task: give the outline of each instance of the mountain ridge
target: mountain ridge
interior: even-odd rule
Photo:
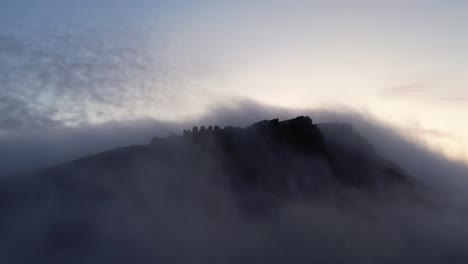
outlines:
[[[306,234],[287,236],[282,232],[285,227],[297,231],[311,227],[320,230],[327,225],[327,217],[339,224],[342,219],[357,219],[366,230],[370,226],[369,215],[386,205],[399,204],[424,206],[425,200],[419,200],[418,183],[396,165],[381,157],[370,144],[349,126],[337,124],[314,124],[308,116],[288,120],[265,120],[246,127],[202,127],[164,138],[153,138],[149,144],[124,147],[92,155],[20,176],[0,180],[0,229],[5,254],[0,254],[0,259],[16,259],[5,263],[63,263],[76,257],[83,263],[102,258],[104,263],[139,263],[171,262],[167,259],[179,259],[180,255],[166,249],[189,251],[195,248],[204,249],[207,258],[219,258],[221,263],[232,263],[232,259],[244,254],[249,261],[240,263],[257,263],[256,258],[275,260],[278,256],[268,250],[256,252],[238,245],[249,244],[253,235],[261,239],[256,248],[269,243],[279,250],[299,250],[304,258],[313,258],[308,243],[296,249],[285,244],[290,243],[302,243],[317,236]],[[294,261],[289,254],[279,254],[282,263]],[[215,250],[219,245],[224,253],[218,256]],[[225,246],[226,237],[232,240],[231,246]]]
[[[183,131],[182,135],[173,135],[166,138],[154,137],[148,145],[137,145],[120,148],[88,156],[32,173],[43,176],[52,175],[56,177],[76,176],[81,173],[85,175],[117,175],[121,178],[140,173],[145,174],[161,174],[161,170],[171,174],[171,166],[177,163],[190,171],[191,167],[201,174],[205,173],[210,174],[210,169],[229,176],[235,189],[251,188],[273,193],[288,190],[285,186],[292,184],[304,192],[309,188],[313,190],[319,185],[336,181],[341,184],[365,187],[395,183],[412,183],[411,177],[395,164],[382,158],[370,144],[349,126],[341,124],[314,124],[310,117],[300,116],[293,119],[281,121],[277,119],[259,121],[245,128],[229,126],[222,128],[218,126],[202,126]],[[137,169],[137,162],[149,171]],[[291,181],[295,174],[302,176]],[[211,165],[202,164],[208,159]]]

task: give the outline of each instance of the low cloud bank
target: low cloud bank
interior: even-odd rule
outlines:
[[[402,134],[395,128],[381,122],[374,116],[363,113],[354,112],[350,109],[343,109],[338,111],[328,110],[299,110],[273,107],[263,105],[250,101],[237,101],[229,105],[216,106],[208,110],[206,114],[196,119],[176,122],[149,120],[110,122],[93,125],[84,125],[73,127],[58,124],[48,127],[17,129],[0,135],[0,155],[6,162],[0,164],[0,175],[4,175],[37,169],[111,149],[136,144],[146,144],[155,136],[167,136],[171,134],[181,134],[183,129],[198,125],[245,126],[261,120],[277,118],[286,119],[301,115],[310,115],[315,123],[344,123],[351,124],[355,130],[370,142],[381,155],[395,162],[410,173],[416,176],[421,175],[423,181],[428,181],[441,187],[459,187],[458,182],[468,182],[468,166],[464,163],[451,160],[438,153],[430,150],[411,135]],[[457,184],[453,184],[450,179],[456,180]]]
[[[240,212],[232,193],[212,186],[207,179],[193,171],[186,171],[183,164],[173,164],[175,174],[146,170],[155,164],[134,160],[139,173],[126,178],[113,177],[104,169],[101,175],[81,175],[56,182],[31,179],[14,186],[4,185],[0,194],[11,199],[4,203],[0,228],[1,259],[9,263],[61,263],[65,261],[109,263],[148,263],[161,262],[192,263],[196,262],[243,263],[466,263],[468,256],[466,252],[468,209],[465,204],[468,171],[466,165],[451,161],[412,142],[411,138],[364,115],[325,111],[299,111],[266,107],[248,102],[213,109],[213,114],[202,117],[198,120],[175,123],[148,121],[73,128],[65,128],[17,133],[1,144],[9,144],[10,150],[0,155],[8,158],[17,168],[37,167],[128,144],[147,144],[152,136],[164,136],[195,125],[234,125],[243,126],[259,120],[277,117],[283,119],[299,115],[310,115],[316,123],[340,122],[351,123],[356,131],[369,141],[381,155],[397,163],[424,186],[423,191],[409,195],[401,190],[390,190],[368,194],[355,188],[343,188],[337,195],[322,199],[298,199],[281,203],[274,212],[258,216],[247,215]],[[93,191],[94,186],[102,186],[110,189],[112,196],[100,196]],[[194,157],[202,159],[201,166],[210,166],[213,157]],[[10,207],[9,202],[26,206]],[[30,153],[27,160],[23,154]],[[20,197],[12,202],[11,197]]]

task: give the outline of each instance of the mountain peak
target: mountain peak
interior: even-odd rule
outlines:
[[[379,156],[367,141],[351,129],[335,124],[315,125],[309,117],[302,116],[289,120],[264,120],[243,128],[239,127],[200,126],[184,131],[182,135],[153,139],[151,144],[125,147],[93,155],[18,177],[4,180],[0,186],[0,211],[1,215],[16,214],[24,225],[19,225],[14,234],[24,234],[26,243],[37,237],[34,232],[26,232],[27,228],[37,226],[31,219],[24,217],[23,210],[42,206],[46,209],[42,215],[51,214],[51,223],[35,243],[53,249],[85,250],[90,244],[100,242],[96,237],[97,229],[114,225],[118,229],[127,228],[123,241],[134,241],[127,236],[136,230],[139,225],[146,222],[150,230],[158,230],[152,238],[165,233],[167,228],[157,229],[167,216],[172,214],[169,223],[182,219],[190,227],[200,216],[207,217],[210,228],[212,216],[221,223],[231,223],[231,216],[238,215],[237,221],[266,220],[278,213],[285,207],[310,203],[333,202],[339,207],[354,204],[344,197],[357,190],[376,198],[412,189],[411,178],[394,164]],[[121,223],[127,217],[134,217],[137,222]],[[33,253],[39,246],[29,248]],[[130,259],[138,254],[130,253]]]
[[[185,151],[194,152],[194,156],[202,157],[207,154],[214,157],[217,163],[230,177],[237,187],[241,189],[249,188],[266,190],[276,192],[280,190],[291,190],[291,185],[305,193],[313,192],[320,186],[336,181],[340,184],[349,184],[362,187],[393,183],[409,182],[409,176],[393,163],[382,158],[371,145],[348,125],[338,124],[328,124],[320,125],[314,124],[311,118],[307,116],[298,117],[282,121],[278,119],[262,120],[244,128],[231,126],[220,127],[216,125],[202,126],[184,130],[182,136],[176,136],[172,138],[172,142],[183,142]],[[163,138],[154,138],[150,145],[156,150],[169,149],[167,140]]]
[[[311,118],[307,116],[300,116],[292,119],[281,121],[278,119],[265,120],[257,122],[244,128],[231,126],[226,126],[222,128],[216,125],[202,126],[195,126],[191,129],[185,129],[182,134],[182,137],[190,140],[201,141],[205,141],[209,139],[216,140],[222,140],[224,143],[233,141],[232,144],[242,144],[246,142],[255,145],[256,142],[266,141],[271,144],[278,144],[283,146],[287,145],[291,148],[304,153],[320,153],[326,156],[326,149],[323,137],[317,125],[313,123]],[[154,138],[151,143],[158,144],[162,138]]]

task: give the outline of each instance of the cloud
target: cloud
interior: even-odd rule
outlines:
[[[342,195],[343,200],[351,201],[351,208],[344,208],[341,200],[322,203],[299,203],[286,206],[268,220],[248,219],[238,214],[230,196],[210,191],[208,183],[188,178],[190,172],[167,180],[188,196],[189,201],[168,195],[173,190],[152,172],[152,180],[126,185],[113,178],[112,191],[122,192],[127,199],[109,200],[99,205],[88,203],[83,210],[77,202],[82,196],[60,201],[61,194],[81,185],[55,188],[47,183],[36,188],[36,180],[18,189],[0,184],[0,206],[11,192],[14,197],[29,192],[34,205],[22,210],[1,206],[0,243],[0,259],[16,254],[25,263],[38,262],[42,254],[56,253],[48,263],[63,263],[62,257],[73,256],[76,262],[101,262],[104,254],[115,262],[143,262],[156,256],[161,263],[175,262],[262,263],[310,262],[384,263],[429,261],[466,263],[466,206],[468,183],[468,166],[448,159],[413,139],[415,133],[441,137],[452,137],[443,130],[402,131],[379,121],[379,117],[349,109],[315,110],[278,108],[241,100],[207,107],[217,101],[205,89],[204,76],[215,77],[217,87],[220,79],[241,76],[246,67],[260,68],[260,80],[233,80],[233,92],[252,94],[257,85],[266,84],[267,88],[256,92],[259,98],[274,89],[279,100],[294,91],[278,89],[283,84],[267,82],[274,75],[289,88],[292,83],[309,87],[325,84],[302,94],[317,98],[324,89],[336,100],[337,91],[326,87],[353,83],[353,77],[364,76],[363,86],[388,67],[379,64],[388,52],[389,58],[409,57],[396,63],[408,70],[420,69],[438,50],[447,55],[440,65],[447,70],[460,53],[444,53],[461,36],[444,29],[452,24],[454,16],[465,18],[462,7],[455,12],[431,12],[439,7],[431,4],[422,9],[415,3],[408,12],[406,2],[388,9],[380,7],[355,9],[358,13],[338,11],[337,4],[278,3],[218,4],[174,5],[138,3],[139,9],[130,11],[124,1],[100,1],[98,9],[93,1],[79,1],[70,8],[53,0],[47,3],[19,3],[9,22],[3,19],[10,9],[0,9],[0,68],[0,176],[38,169],[118,147],[148,143],[153,136],[166,136],[196,125],[248,125],[259,120],[310,115],[315,122],[349,123],[385,157],[395,162],[437,194],[438,206],[422,206],[397,197],[384,203],[351,191]],[[462,81],[420,77],[400,80],[380,92],[381,97],[414,102],[428,101],[463,107],[468,98]],[[60,252],[37,241],[45,234],[50,235],[59,247],[83,238],[93,241],[86,247],[96,251],[86,256],[77,252]],[[141,30],[147,20],[141,20],[142,8],[160,23],[173,42],[164,43],[164,37],[153,29]],[[415,55],[411,47],[430,42],[437,41],[437,50],[423,49]],[[395,16],[406,9],[401,23],[404,32],[395,34]],[[362,96],[358,89],[342,95],[351,101]],[[52,27],[42,28],[42,21],[53,17]],[[432,22],[442,34],[426,31]],[[73,16],[81,25],[69,24],[68,16]],[[47,193],[45,201],[35,199],[43,193]],[[354,49],[349,55],[342,43]],[[130,20],[139,26],[127,27]],[[28,29],[17,27],[22,22]]]
[[[435,137],[439,137],[446,138],[454,139],[457,137],[452,133],[448,132],[434,129],[414,129],[414,132],[431,136]]]
[[[177,123],[161,121],[147,120],[134,121],[108,122],[96,125],[88,124],[73,127],[60,125],[35,127],[34,129],[27,127],[16,128],[1,135],[0,136],[0,155],[3,161],[0,165],[0,175],[6,175],[28,171],[58,164],[59,163],[79,158],[91,154],[129,145],[138,144],[147,144],[153,136],[158,135],[168,136],[171,132],[181,131],[182,127]]]
[[[164,171],[145,170],[145,160],[137,161],[139,174],[128,178],[110,177],[104,170],[102,175],[82,175],[65,180],[59,178],[56,186],[50,181],[33,180],[20,188],[0,184],[0,195],[18,197],[26,192],[35,205],[23,210],[10,210],[9,206],[2,210],[2,238],[14,238],[2,244],[0,258],[10,257],[24,263],[31,262],[30,256],[52,263],[59,263],[71,258],[80,262],[135,262],[203,262],[230,263],[234,260],[244,263],[266,262],[271,263],[331,262],[362,263],[437,263],[448,261],[463,263],[466,259],[465,244],[468,234],[464,228],[466,221],[466,189],[468,185],[468,166],[449,160],[413,142],[410,135],[406,135],[366,114],[347,111],[304,110],[286,109],[264,106],[249,100],[212,108],[217,111],[195,120],[174,123],[149,120],[91,125],[70,128],[63,127],[15,133],[9,140],[0,142],[0,157],[18,158],[9,162],[31,167],[23,156],[27,152],[31,160],[53,154],[48,161],[75,158],[89,153],[126,145],[147,143],[152,136],[163,136],[196,125],[247,125],[254,121],[274,117],[287,118],[302,114],[311,115],[315,122],[346,122],[371,143],[379,153],[398,164],[421,182],[433,196],[415,196],[423,200],[415,200],[401,192],[367,194],[353,189],[347,189],[328,199],[302,200],[282,203],[275,211],[262,215],[250,216],[240,213],[234,195],[214,187],[211,182],[195,171],[186,171],[185,167],[174,163],[177,173],[164,177]],[[104,185],[114,196],[105,196],[95,200],[94,187]],[[195,157],[195,163],[202,167],[213,164],[207,157]],[[91,241],[71,252],[63,249],[79,245],[84,241]],[[17,203],[28,203],[28,199],[18,199]],[[7,142],[11,148],[5,150]]]
[[[400,80],[395,84],[383,89],[379,91],[379,95],[385,98],[390,98],[400,100],[416,100],[420,102],[434,102],[446,104],[463,104],[467,102],[468,98],[468,93],[466,92],[465,83],[463,76],[454,77],[430,76],[418,76],[405,81]]]
[[[465,164],[455,162],[433,151],[417,140],[415,134],[403,134],[409,131],[401,131],[396,128],[381,122],[378,118],[366,113],[360,113],[348,108],[337,110],[304,110],[281,108],[262,105],[253,101],[239,100],[226,104],[214,106],[203,116],[193,119],[182,120],[177,122],[159,121],[151,119],[135,121],[118,121],[72,127],[60,126],[43,127],[39,129],[18,129],[0,138],[0,155],[9,161],[4,163],[0,167],[0,172],[24,171],[39,168],[68,160],[118,147],[135,144],[146,144],[155,136],[166,136],[172,133],[180,134],[183,129],[203,125],[225,125],[245,126],[260,120],[276,118],[285,119],[301,115],[309,115],[317,123],[335,122],[340,123],[350,123],[360,133],[384,156],[394,161],[410,173],[421,177],[432,185],[437,185],[442,188],[459,188],[456,183],[468,178],[468,172]],[[446,179],[453,178],[454,180],[442,180]]]
[[[162,42],[155,41],[141,32],[137,33],[123,30],[106,30],[72,26],[66,28],[58,26],[54,29],[15,32],[7,31],[0,33],[0,94],[4,105],[6,100],[15,100],[19,108],[28,108],[37,115],[65,124],[100,122],[123,119],[140,118],[153,115],[160,118],[173,112],[180,113],[186,109],[183,105],[192,98],[196,91],[186,89],[189,85],[194,86],[198,78],[196,74],[204,75],[198,70],[191,71],[190,65],[175,62],[164,53]],[[14,104],[9,103],[8,110],[13,111]]]
[[[10,97],[6,95],[0,95],[0,111],[2,114],[0,117],[0,130],[9,130],[7,131],[22,129],[37,129],[47,127],[52,127],[60,125],[60,123],[52,119],[47,115],[44,114],[45,111],[39,111],[32,106],[28,103],[18,98]]]

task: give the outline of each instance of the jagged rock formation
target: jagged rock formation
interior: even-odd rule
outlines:
[[[392,183],[407,183],[412,180],[395,164],[386,160],[378,155],[373,147],[347,124],[323,124],[319,126],[315,125],[309,117],[300,116],[296,118],[281,122],[277,119],[261,121],[245,128],[228,126],[223,128],[218,126],[200,127],[194,127],[190,130],[184,130],[180,140],[189,144],[194,144],[206,150],[219,159],[230,174],[234,174],[233,181],[247,188],[255,186],[268,189],[281,189],[286,192],[292,191],[291,184],[305,192],[309,192],[325,182],[337,181],[342,184],[349,184],[363,187]],[[150,144],[157,149],[164,143],[165,139],[156,138]],[[296,175],[301,175],[301,179],[297,179]]]
[[[191,131],[185,130],[181,136],[173,136],[166,138],[154,138],[149,145],[131,146],[90,156],[36,172],[13,180],[14,184],[0,184],[0,196],[6,196],[0,201],[8,204],[8,200],[23,201],[42,200],[52,188],[57,192],[89,199],[103,199],[142,183],[151,184],[162,179],[170,181],[203,182],[213,187],[231,191],[251,204],[256,199],[298,196],[317,196],[324,190],[329,190],[348,185],[370,190],[391,184],[411,184],[413,180],[394,164],[379,156],[372,147],[349,126],[336,124],[315,125],[310,118],[301,116],[290,120],[280,121],[276,119],[261,121],[245,128],[210,126],[193,127]]]
[[[314,125],[310,117],[301,117],[289,120],[265,120],[244,128],[235,127],[203,126],[183,131],[183,135],[152,139],[151,144],[126,147],[90,156],[19,177],[0,179],[0,237],[7,238],[8,242],[2,244],[0,258],[4,263],[65,263],[71,260],[81,263],[136,263],[167,263],[175,259],[182,263],[179,253],[172,256],[172,252],[187,251],[198,246],[197,242],[189,243],[184,232],[195,232],[199,229],[208,230],[213,224],[222,227],[211,235],[214,242],[202,240],[207,260],[218,257],[217,263],[228,263],[239,254],[245,254],[251,263],[256,263],[259,257],[270,263],[277,256],[241,249],[235,254],[228,246],[220,256],[213,255],[213,247],[232,239],[234,248],[250,240],[250,232],[239,237],[237,232],[244,232],[258,221],[266,222],[283,208],[298,203],[324,201],[332,197],[338,197],[348,189],[358,189],[368,193],[382,190],[402,190],[401,186],[413,186],[411,178],[395,165],[380,157],[371,146],[348,126],[333,124]],[[346,198],[339,198],[338,206],[343,206],[350,201]],[[295,262],[287,254],[279,262]],[[271,237],[261,237],[266,240],[259,244],[270,243]],[[313,259],[314,254],[304,253],[303,257]],[[223,234],[219,237],[213,235],[221,229]]]
[[[207,130],[205,126],[201,126],[199,131],[197,126],[192,128],[192,131],[184,129],[183,136],[195,139],[212,136],[228,140],[238,137],[255,137],[250,139],[251,141],[256,140],[266,140],[274,144],[279,143],[283,145],[288,145],[293,149],[311,153],[315,152],[325,154],[325,147],[322,135],[318,128],[309,117],[300,116],[294,119],[283,121],[281,122],[277,119],[260,121],[244,129],[243,128],[228,126],[222,129],[218,126],[209,126]]]

